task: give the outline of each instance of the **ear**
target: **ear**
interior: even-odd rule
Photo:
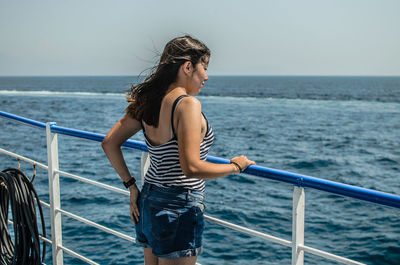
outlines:
[[[181,66],[184,73],[186,74],[190,74],[192,72],[193,68],[193,66],[191,62],[190,61],[186,61],[186,62],[181,65],[183,66]]]

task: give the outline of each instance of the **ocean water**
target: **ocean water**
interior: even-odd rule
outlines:
[[[218,77],[211,77],[198,97],[202,104],[203,109],[217,136],[209,155],[227,158],[243,154],[256,161],[258,165],[279,169],[400,195],[400,77]],[[54,121],[61,126],[105,134],[123,114],[127,104],[123,93],[138,78],[134,77],[0,77],[0,110],[43,122]],[[306,202],[305,241],[306,245],[369,264],[400,264],[400,210],[306,188]],[[207,181],[206,214],[254,229],[291,240],[292,185],[242,174]],[[204,250],[197,262],[204,264],[290,264],[291,254],[290,248],[252,237],[207,222],[204,237]],[[128,197],[123,196],[66,178],[61,178],[62,208],[127,234],[134,236],[134,229],[128,214]],[[143,264],[142,250],[133,244],[63,216],[63,244],[81,254],[102,264]],[[59,140],[60,169],[122,188],[120,180],[107,161],[99,143],[60,135]],[[45,131],[0,118],[0,147],[46,163]],[[47,172],[39,168],[34,184],[42,200],[48,201]],[[130,149],[122,149],[132,174],[139,176],[140,152]],[[0,170],[17,166],[16,160],[0,154]],[[307,253],[304,264],[336,264]],[[85,264],[64,253],[65,264]],[[22,170],[32,177],[32,165],[22,163]],[[51,264],[51,251],[47,250],[46,264]],[[143,135],[139,133],[132,138],[143,141]]]

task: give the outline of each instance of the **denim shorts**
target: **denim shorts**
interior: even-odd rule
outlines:
[[[204,192],[177,187],[159,187],[148,183],[144,183],[139,199],[139,206],[140,216],[139,221],[136,225],[137,243],[141,246],[152,249],[154,255],[160,258],[173,258],[197,256],[201,253],[202,247],[202,236],[204,229],[204,217],[203,213],[205,208],[204,201]]]

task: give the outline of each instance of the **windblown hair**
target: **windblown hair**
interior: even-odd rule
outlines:
[[[139,121],[144,120],[146,124],[158,127],[160,109],[162,100],[171,83],[176,81],[178,71],[181,65],[187,61],[190,61],[194,66],[200,62],[207,63],[210,56],[210,50],[201,42],[195,39],[187,35],[186,36],[175,38],[167,43],[161,56],[158,65],[149,76],[147,76],[143,83],[136,85],[132,85],[128,97],[128,101],[132,101],[126,110],[127,114]]]

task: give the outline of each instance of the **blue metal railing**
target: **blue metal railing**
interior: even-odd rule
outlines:
[[[40,122],[26,118],[9,113],[1,111],[0,112],[0,116],[11,119],[16,121],[21,122],[28,125],[33,125],[31,126],[36,127],[40,128],[45,129],[46,127],[45,123]]]
[[[289,183],[301,187],[307,187],[336,194],[341,195],[392,207],[400,208],[400,196],[346,184],[336,182],[299,174],[284,171],[260,166],[253,165],[244,171],[244,173],[251,175]],[[67,128],[55,125],[51,125],[51,132],[97,141],[100,142],[104,139],[105,135],[84,131]],[[35,127],[46,129],[46,124],[2,111],[0,111],[0,116],[34,126]],[[131,140],[127,140],[123,145],[123,146],[136,149],[143,151],[148,152],[146,145],[142,142]],[[229,163],[229,160],[217,157],[208,156],[207,161],[220,164]]]

